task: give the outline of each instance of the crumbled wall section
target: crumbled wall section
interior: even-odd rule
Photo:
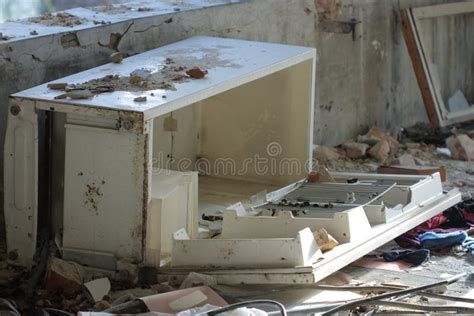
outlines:
[[[341,0],[314,0],[314,4],[320,21],[336,21],[341,18],[342,14],[341,7]]]
[[[8,95],[27,88],[108,62],[110,54],[117,50],[126,55],[132,55],[195,35],[206,35],[316,47],[318,51],[314,138],[317,143],[337,144],[357,135],[373,125],[394,131],[402,125],[409,125],[419,121],[426,121],[426,116],[399,25],[398,12],[401,7],[449,2],[448,0],[295,0],[279,1],[277,6],[273,0],[248,0],[237,4],[216,6],[193,10],[146,11],[141,18],[135,18],[124,21],[118,19],[119,15],[111,15],[112,23],[104,21],[103,12],[97,13],[94,21],[83,22],[79,25],[64,27],[60,33],[51,31],[47,36],[38,25],[32,26],[32,34],[9,41],[0,40],[0,76],[3,80],[0,86],[0,153],[3,149],[8,103]],[[354,41],[351,33],[338,33],[322,29],[320,22],[353,19],[361,22],[356,27]],[[0,175],[3,180],[3,154],[0,158]],[[7,37],[9,32],[0,26],[0,32]],[[201,0],[204,5],[217,2]],[[4,197],[0,187],[0,199]],[[437,32],[446,32],[440,27]]]
[[[60,40],[63,48],[79,47],[81,46],[78,38],[76,32],[72,32],[70,33],[69,33],[62,35]]]

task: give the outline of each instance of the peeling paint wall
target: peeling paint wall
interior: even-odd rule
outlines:
[[[0,43],[0,149],[3,154],[3,147],[9,94],[58,78],[108,62],[114,47],[114,35],[127,33],[121,38],[118,48],[123,53],[132,55],[195,35],[207,35],[317,47],[318,52],[314,139],[316,143],[337,144],[357,135],[374,124],[394,132],[401,127],[427,120],[421,98],[402,35],[399,16],[400,8],[450,2],[448,0],[250,0],[239,4],[225,5],[190,11],[181,11],[159,16],[151,16],[78,30],[71,29],[67,34],[54,34],[46,36],[31,36],[12,43]],[[346,21],[356,19],[354,38]],[[438,27],[434,29],[437,33],[451,32],[452,28]],[[3,159],[0,159],[0,174],[3,180]],[[473,19],[463,19],[460,23],[466,24]],[[464,54],[473,54],[471,49]],[[461,25],[466,28],[473,26]]]

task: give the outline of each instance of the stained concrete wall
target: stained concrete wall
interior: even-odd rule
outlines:
[[[188,11],[176,12],[166,15],[136,19],[130,30],[124,37],[119,46],[120,51],[132,55],[195,35],[206,35],[316,47],[318,51],[314,138],[316,143],[337,144],[362,132],[374,124],[394,132],[400,127],[427,120],[401,31],[399,12],[400,8],[450,2],[445,0],[252,0],[241,3]],[[130,20],[77,31],[77,35],[80,45],[67,48],[60,44],[63,33],[40,37],[29,37],[13,43],[0,43],[0,151],[3,152],[3,146],[9,94],[58,78],[108,62],[108,57],[112,50],[99,46],[98,42],[107,43],[112,32],[123,32],[130,24]],[[360,21],[355,28],[355,38],[349,33],[340,33],[344,27],[335,21],[346,20],[352,18]],[[447,37],[451,37],[452,28],[445,29],[438,27],[433,29]],[[3,175],[3,159],[0,159],[0,175]],[[462,19],[459,23],[473,23],[468,19]],[[472,50],[464,52],[467,59]],[[458,53],[457,58],[463,58],[463,53]],[[465,29],[473,26],[460,25]]]

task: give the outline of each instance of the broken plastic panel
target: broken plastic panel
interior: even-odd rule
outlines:
[[[224,210],[222,235],[212,239],[197,239],[175,238],[171,265],[160,267],[159,272],[161,281],[183,279],[189,272],[194,271],[214,276],[219,284],[251,284],[314,283],[322,279],[459,202],[461,198],[458,189],[443,193],[439,173],[428,176],[408,176],[372,174],[354,174],[332,173],[333,182],[329,182],[327,188],[323,182],[313,186],[304,180],[267,194],[267,202],[254,208],[271,214],[263,216],[250,216],[249,212],[243,215],[234,209]],[[340,244],[320,255],[309,265],[292,267],[286,266],[274,267],[277,260],[265,251],[254,256],[255,244],[261,245],[260,250],[267,249],[263,241],[268,241],[276,251],[285,245],[283,241],[289,241],[303,227],[310,232],[324,227]],[[333,207],[313,207],[303,214],[305,201],[300,200],[301,195],[313,203],[338,203]],[[275,210],[279,200],[293,196],[291,203],[298,205]],[[352,184],[351,204],[346,201],[340,203],[347,195],[347,190],[338,191],[338,183],[343,189]],[[245,259],[237,259],[229,263],[225,261],[229,253],[232,257],[236,249]],[[328,194],[315,193],[308,192],[308,187],[325,189]],[[299,255],[301,249],[297,247],[285,250],[293,256]],[[293,216],[292,208],[297,210],[300,216]],[[366,185],[373,185],[375,190],[368,190]],[[371,195],[380,189],[381,193],[373,197]],[[358,205],[355,200],[360,197],[362,203]],[[268,263],[261,256],[271,258]],[[305,190],[298,191],[303,185]]]
[[[439,172],[429,176],[416,176],[338,173],[331,173],[332,182],[310,182],[302,180],[267,195],[267,202],[251,208],[255,211],[261,211],[260,215],[251,216],[238,205],[224,211],[222,234],[216,239],[196,239],[180,238],[182,231],[175,234],[172,256],[172,266],[186,265],[203,267],[218,266],[232,266],[241,268],[248,265],[247,261],[243,262],[239,257],[233,257],[236,253],[247,256],[245,260],[253,261],[256,267],[261,267],[263,263],[253,255],[245,252],[253,245],[265,242],[280,244],[281,248],[287,244],[286,239],[291,238],[303,230],[314,232],[323,228],[340,243],[347,244],[363,241],[373,233],[371,226],[377,227],[393,222],[402,217],[416,214],[433,201],[444,197]],[[300,250],[294,247],[285,251],[298,255]],[[266,267],[274,267],[276,262],[268,261]],[[224,261],[229,258],[233,259],[232,263]],[[281,266],[285,266],[290,261],[285,261]]]
[[[363,208],[371,225],[388,222],[417,206],[421,206],[444,193],[439,173],[428,176],[416,176],[394,175],[339,173],[331,173],[335,182],[312,182],[302,181],[286,190],[282,190],[268,194],[268,202],[256,208],[273,212],[290,211],[303,218],[332,218],[337,214],[351,212],[359,207]]]
[[[195,266],[211,268],[216,268],[245,267],[252,268],[265,267],[280,268],[310,265],[323,255],[322,254],[310,228],[305,228],[300,231],[290,238],[270,238],[250,239],[245,237],[238,239],[190,239],[185,230],[180,230],[175,233],[173,237],[173,247],[171,264],[175,267]]]

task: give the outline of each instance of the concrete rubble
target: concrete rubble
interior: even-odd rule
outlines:
[[[376,159],[379,163],[383,163],[389,158],[391,151],[390,145],[388,141],[384,139],[381,139],[373,146],[369,149],[369,154],[371,157]]]
[[[422,161],[419,160],[419,158],[416,162],[415,159],[411,154],[403,154],[399,156],[394,160],[392,161],[392,165],[402,165],[407,166],[422,165]],[[417,162],[418,160],[418,164]]]
[[[445,167],[447,175],[447,180],[445,184],[448,188],[459,187],[467,199],[474,194],[474,182],[471,177],[474,172],[474,165],[465,162],[472,147],[473,138],[468,136],[471,130],[465,127],[455,131],[465,133],[453,135],[452,132],[443,128],[437,129],[421,125],[411,128],[403,130],[401,142],[392,137],[384,137],[381,130],[373,127],[372,132],[358,137],[359,144],[366,144],[370,146],[367,152],[367,156],[353,159],[348,156],[351,149],[346,145],[353,146],[354,141],[344,143],[339,147],[320,146],[325,153],[331,153],[329,160],[325,155],[314,156],[322,166],[334,171],[349,171],[376,172],[380,165],[389,166],[418,166],[427,168],[434,167]],[[392,149],[388,150],[386,142],[383,150],[384,155],[376,156],[374,147],[381,141],[377,139],[391,139]],[[451,158],[441,153],[448,152]],[[342,149],[346,154],[340,154]],[[374,155],[370,155],[371,149]],[[421,140],[425,139],[426,143]]]
[[[74,262],[68,262],[54,257],[50,260],[46,276],[45,287],[46,291],[60,291],[66,294],[73,294],[81,290],[84,280],[85,271],[82,266]]]
[[[355,159],[361,159],[366,157],[367,151],[370,147],[368,144],[353,142],[347,142],[342,145],[342,146],[345,151],[348,158]]]
[[[319,146],[314,149],[313,150],[313,158],[318,160],[319,161],[333,161],[341,158],[342,155],[341,155],[337,149],[326,146]]]
[[[457,160],[474,161],[474,141],[470,136],[463,134],[458,135],[454,135],[448,138],[446,141],[447,146],[451,152],[453,158]]]

